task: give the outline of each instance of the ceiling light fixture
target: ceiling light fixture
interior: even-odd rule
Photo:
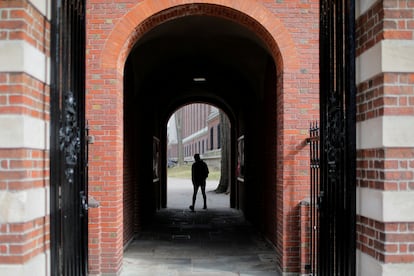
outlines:
[[[193,80],[195,82],[205,82],[206,80],[206,78],[204,77],[194,77]]]

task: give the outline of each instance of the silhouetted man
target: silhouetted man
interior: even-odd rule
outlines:
[[[193,193],[192,204],[189,208],[193,211],[194,211],[195,202],[199,187],[201,187],[204,203],[203,209],[207,209],[206,198],[205,188],[206,184],[206,178],[208,177],[209,171],[207,166],[205,162],[200,159],[200,155],[195,153],[194,158],[195,162],[193,163],[192,168],[192,180],[194,192]]]

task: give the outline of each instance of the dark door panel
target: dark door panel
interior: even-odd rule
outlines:
[[[87,275],[87,152],[84,108],[85,88],[85,19],[84,0],[58,0],[52,2],[51,47],[51,135],[50,152],[51,234],[51,275]]]

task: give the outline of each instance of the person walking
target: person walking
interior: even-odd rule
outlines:
[[[199,187],[201,188],[202,193],[204,202],[203,209],[207,209],[206,198],[206,194],[205,190],[206,184],[206,179],[208,176],[209,172],[207,164],[202,160],[201,159],[199,154],[198,153],[194,155],[194,159],[195,161],[192,166],[192,180],[194,192],[193,190],[192,205],[188,206],[193,212],[197,195]]]

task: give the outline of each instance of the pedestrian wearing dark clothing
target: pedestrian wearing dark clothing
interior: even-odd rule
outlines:
[[[192,204],[189,208],[193,211],[194,211],[195,202],[199,187],[201,188],[202,193],[204,202],[203,209],[207,209],[206,198],[205,185],[206,187],[206,179],[208,176],[209,172],[207,164],[203,161],[201,159],[199,154],[195,154],[194,157],[195,162],[193,163],[192,168],[192,180],[193,186],[194,192],[193,190]]]

